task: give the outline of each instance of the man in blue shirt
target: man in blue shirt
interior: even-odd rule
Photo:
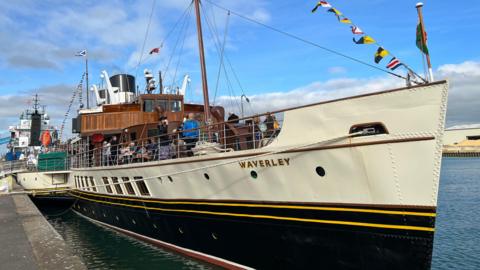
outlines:
[[[196,145],[194,144],[198,141],[199,135],[199,122],[194,119],[194,115],[193,113],[189,113],[188,115],[188,119],[183,123],[183,130],[182,135],[184,140],[186,144],[187,155],[192,157],[193,153],[191,151],[191,149]]]

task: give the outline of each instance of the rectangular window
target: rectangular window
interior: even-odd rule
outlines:
[[[141,195],[146,196],[150,196],[150,192],[149,192],[148,188],[143,180],[139,180],[144,178],[142,177],[134,177],[134,178],[136,181],[135,182],[139,191]]]
[[[81,189],[84,190],[85,189],[85,185],[83,181],[83,176],[80,176],[80,181]]]
[[[173,100],[169,102],[169,108],[171,112],[180,112],[181,110],[182,102],[179,100]]]
[[[84,178],[86,190],[89,191],[90,191],[90,186],[88,181],[88,177],[86,175]]]
[[[95,193],[97,190],[97,188],[95,186],[95,182],[92,176],[90,176],[90,181],[91,187]]]
[[[103,178],[103,183],[106,185],[105,188],[108,194],[109,193],[113,193],[112,189],[111,188],[110,184],[107,177],[103,177],[102,180]]]
[[[123,194],[123,191],[118,181],[118,178],[117,177],[113,177],[111,178],[114,185],[115,189],[118,195],[119,194]]]
[[[76,176],[74,176],[75,188],[79,189],[78,188],[78,177]]]
[[[129,195],[136,195],[132,185],[129,181],[129,178],[127,177],[122,177],[122,179],[124,183],[126,190]]]
[[[154,112],[155,102],[154,100],[144,100],[143,107],[144,112]]]
[[[79,177],[81,178],[79,179],[81,188],[83,191],[85,189],[85,185],[83,181],[83,177]]]

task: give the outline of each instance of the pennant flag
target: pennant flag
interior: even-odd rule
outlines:
[[[350,24],[352,23],[348,18],[344,17],[340,19],[340,21],[341,23]]]
[[[148,53],[151,54],[157,53],[158,54],[160,50],[160,48],[156,47],[158,48],[154,48]]]
[[[85,50],[81,50],[83,51],[79,51],[74,55],[77,56],[86,56],[87,51]]]
[[[355,34],[364,34],[364,33],[359,27],[355,26],[351,26],[352,33]]]
[[[389,54],[389,52],[383,48],[381,47],[380,46],[375,54],[375,58],[374,59],[375,63],[377,63],[378,64],[383,58]]]
[[[416,46],[425,54],[429,54],[429,52],[426,43],[426,34],[425,32],[425,37],[422,32],[422,27],[420,22],[417,26],[416,37]]]
[[[331,12],[335,14],[340,21],[340,16],[344,15],[338,10],[334,8],[330,8],[328,11],[329,12]]]
[[[356,44],[373,44],[377,42],[371,37],[369,36],[364,36],[362,37],[357,41],[354,37],[353,40]]]
[[[403,65],[397,58],[393,57],[387,65],[386,68],[393,70],[394,70],[402,65]]]
[[[312,9],[312,13],[314,13],[320,6],[326,8],[331,8],[332,6],[326,1],[319,1],[316,6]]]

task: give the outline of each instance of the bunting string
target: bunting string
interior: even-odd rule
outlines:
[[[83,86],[83,82],[87,73],[84,72],[79,83],[76,88],[76,89],[73,93],[71,100],[70,99],[69,104],[67,110],[64,115],[64,118],[62,122],[59,137],[59,141],[61,142],[66,121],[67,120],[72,106],[75,100],[75,98],[78,92],[79,97],[79,101],[81,105],[82,103],[82,99],[81,101]]]
[[[386,68],[393,71],[394,70],[401,66],[407,69],[408,72],[413,74],[424,82],[426,82],[426,80],[413,71],[409,66],[400,60],[388,50],[387,50],[377,41],[367,34],[350,19],[346,17],[343,13],[334,7],[327,1],[318,1],[314,8],[312,9],[312,13],[315,13],[320,7],[325,8],[327,12],[332,13],[336,16],[337,20],[341,23],[350,25],[351,32],[354,36],[352,41],[356,44],[372,44],[378,46],[377,50],[374,55],[374,63],[379,64],[386,56],[390,55],[392,57],[386,66]],[[355,35],[359,35],[361,37],[359,39],[355,39]]]

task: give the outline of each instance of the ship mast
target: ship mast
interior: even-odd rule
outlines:
[[[205,121],[208,125],[210,119],[209,100],[207,80],[205,61],[203,40],[201,23],[200,10],[200,0],[193,0],[195,8],[197,28],[198,41],[199,45],[199,52],[201,72],[202,82],[203,95],[204,103],[204,111]]]
[[[38,94],[35,94],[33,107],[34,109],[34,113],[36,114],[38,113],[39,105]]]

